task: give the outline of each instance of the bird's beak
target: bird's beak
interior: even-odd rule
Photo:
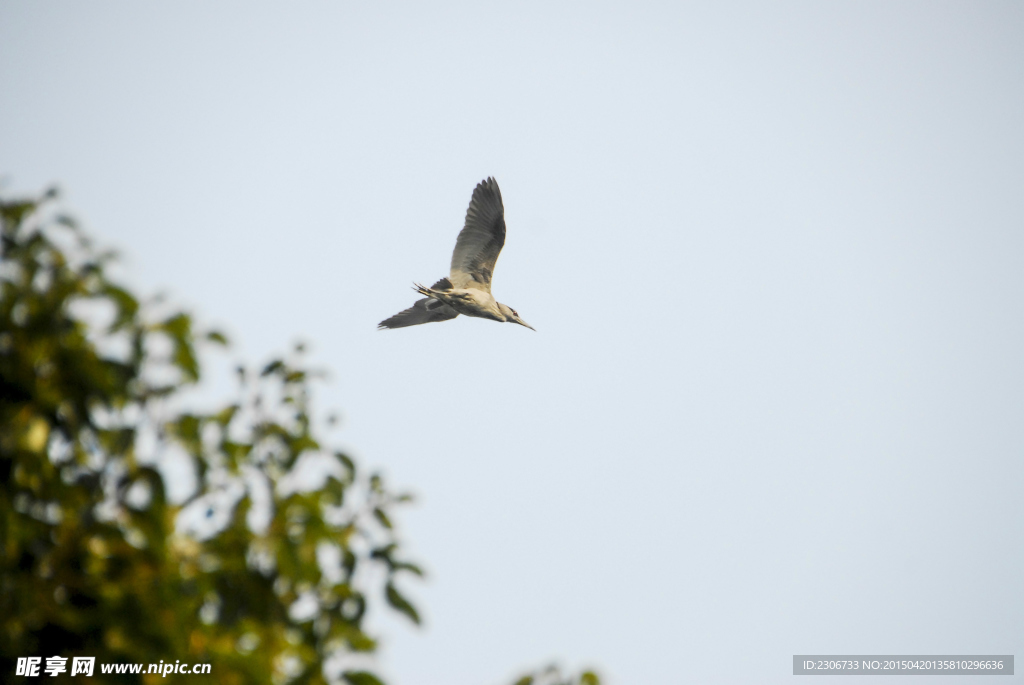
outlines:
[[[526,327],[536,332],[536,329],[535,329],[527,323],[521,319],[517,317],[514,321],[514,322]]]

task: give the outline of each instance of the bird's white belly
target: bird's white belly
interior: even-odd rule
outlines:
[[[463,315],[490,319],[502,322],[506,321],[500,310],[494,297],[489,293],[474,289],[454,289],[443,292],[445,303]]]

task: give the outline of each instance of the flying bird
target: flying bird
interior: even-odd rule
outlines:
[[[497,182],[490,177],[477,185],[473,192],[463,228],[459,234],[452,257],[449,277],[442,278],[429,288],[414,283],[414,290],[425,297],[419,300],[411,307],[381,322],[377,329],[392,329],[453,319],[460,314],[503,322],[515,323],[536,330],[520,318],[514,309],[495,300],[491,293],[491,281],[496,261],[504,244],[506,231],[502,199]]]

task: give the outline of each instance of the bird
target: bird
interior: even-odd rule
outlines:
[[[475,186],[466,215],[465,223],[457,238],[451,261],[449,276],[438,280],[430,289],[414,282],[414,290],[425,297],[419,300],[411,307],[379,323],[378,330],[393,329],[454,319],[460,314],[502,322],[515,323],[536,330],[522,319],[514,309],[496,301],[491,292],[491,282],[496,261],[504,244],[506,231],[502,198],[497,182],[492,176]]]

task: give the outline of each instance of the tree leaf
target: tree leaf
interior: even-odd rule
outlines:
[[[102,290],[103,294],[110,298],[114,303],[117,308],[117,313],[114,321],[111,325],[110,330],[115,331],[122,329],[133,321],[139,309],[139,303],[132,295],[122,288],[109,284]]]
[[[223,427],[227,426],[234,417],[240,408],[239,404],[231,404],[215,414],[214,415],[214,420]]]
[[[217,343],[225,347],[229,345],[229,341],[225,334],[216,330],[208,331],[205,336],[206,340]]]
[[[284,363],[281,359],[276,359],[271,362],[265,366],[260,375],[263,377],[266,377],[276,372],[284,367]]]
[[[390,530],[393,529],[392,523],[384,511],[378,507],[374,507],[373,513],[375,517],[381,525]]]
[[[384,685],[384,683],[372,673],[365,671],[346,671],[341,675],[346,681],[352,685]]]
[[[405,615],[416,624],[419,625],[421,621],[419,614],[410,602],[403,597],[390,581],[386,586],[386,597],[389,604],[394,608]]]
[[[334,455],[342,464],[348,472],[350,480],[355,478],[356,474],[356,466],[352,459],[345,454],[339,451],[334,453]]]
[[[183,338],[191,335],[191,317],[183,312],[179,313],[165,320],[159,327],[175,338]]]
[[[399,571],[403,570],[411,572],[418,576],[423,577],[425,574],[423,570],[418,565],[408,562],[393,562],[392,567],[393,571]]]

